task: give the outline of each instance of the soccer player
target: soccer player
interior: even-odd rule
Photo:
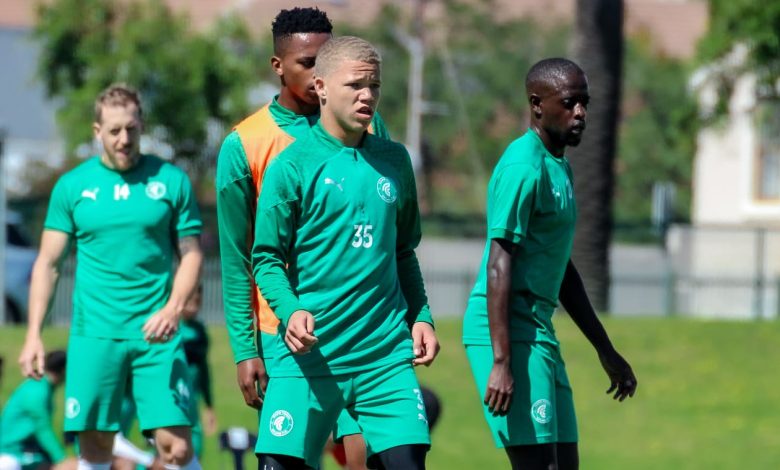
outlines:
[[[377,108],[380,86],[380,56],[374,47],[358,37],[334,38],[320,48],[315,65],[315,84],[322,116],[309,134],[295,141],[271,163],[266,173],[258,206],[253,261],[256,282],[281,323],[273,344],[271,375],[261,414],[257,449],[261,468],[286,469],[316,467],[324,445],[340,412],[345,408],[355,418],[367,441],[369,459],[381,469],[422,469],[430,441],[421,393],[412,364],[430,364],[439,350],[415,252],[421,236],[414,178],[408,154],[402,145],[366,133]]]
[[[19,361],[25,376],[40,377],[44,347],[40,332],[57,281],[60,265],[71,243],[75,243],[77,264],[65,391],[65,430],[78,432],[80,448],[79,470],[109,469],[115,432],[119,430],[120,406],[126,390],[131,389],[142,431],[153,431],[161,459],[170,468],[201,469],[197,459],[193,457],[188,414],[190,393],[186,362],[178,328],[184,304],[197,285],[203,255],[199,243],[201,221],[190,182],[183,170],[152,155],[143,155],[138,151],[143,124],[140,95],[125,85],[111,85],[96,98],[93,134],[102,147],[101,152],[62,176],[53,189],[37,259],[32,273],[27,334]],[[180,258],[175,274],[172,267],[175,255]]]
[[[253,279],[251,263],[251,248],[253,243],[256,206],[266,168],[272,159],[299,137],[306,134],[319,117],[319,103],[314,88],[313,72],[316,55],[321,45],[332,37],[332,25],[325,12],[315,8],[294,8],[279,12],[272,25],[274,54],[270,62],[281,83],[280,93],[269,103],[237,125],[224,141],[217,161],[216,178],[216,195],[221,261],[223,294],[226,322],[237,371],[238,382],[246,404],[259,410],[268,378],[266,368],[269,351],[261,346],[277,333],[278,320],[258,290]],[[370,128],[378,135],[387,137],[387,132],[379,115],[374,114]]]
[[[62,470],[75,469],[77,464],[75,459],[66,455],[64,448],[57,438],[52,423],[53,396],[55,389],[65,381],[66,353],[58,350],[47,353],[44,360],[44,375],[39,379],[29,378],[23,381],[11,395],[0,416],[0,470],[31,469],[47,469]]]
[[[202,454],[204,427],[206,434],[212,435],[216,432],[217,423],[213,405],[210,368],[208,362],[209,338],[204,324],[196,318],[202,304],[202,285],[200,284],[185,305],[180,328],[183,345],[188,364],[188,370],[192,391],[190,403],[190,418],[192,422],[192,440],[195,453],[199,458]],[[201,425],[199,406],[201,397],[205,405],[204,412],[204,422],[205,426]]]
[[[271,365],[270,348],[262,346],[276,335],[279,322],[256,286],[252,274],[251,260],[256,208],[265,170],[272,159],[299,137],[306,134],[319,117],[319,102],[314,89],[314,65],[317,52],[321,45],[332,37],[332,25],[325,12],[315,8],[296,8],[279,12],[272,25],[274,53],[270,60],[272,68],[279,77],[281,86],[280,93],[269,103],[237,125],[224,141],[218,158],[215,183],[222,272],[223,297],[227,327],[237,372],[238,384],[247,405],[259,409],[268,379],[267,366]],[[345,414],[340,420],[339,430],[350,455],[360,455],[365,446],[356,424]],[[382,137],[390,138],[379,113],[374,113],[368,131]]]
[[[578,145],[584,131],[589,98],[587,78],[581,68],[567,59],[547,59],[534,64],[526,78],[526,91],[531,110],[530,129],[508,147],[494,169],[488,188],[487,217],[488,238],[479,274],[467,306],[463,328],[463,342],[483,403],[484,414],[497,446],[505,449],[513,469],[574,469],[578,467],[577,432],[572,393],[551,319],[559,300],[581,331],[595,348],[611,383],[608,392],[621,401],[635,393],[637,382],[629,364],[618,354],[589,302],[581,279],[570,257],[576,217],[576,209],[570,165],[564,155],[566,147]]]

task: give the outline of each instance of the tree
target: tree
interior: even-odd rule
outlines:
[[[691,67],[685,62],[653,53],[646,37],[637,37],[626,42],[623,102],[615,172],[616,180],[614,211],[616,225],[636,227],[647,227],[651,217],[651,192],[655,182],[669,182],[675,185],[675,196],[674,215],[676,220],[688,221],[690,212],[692,167],[699,124],[697,118],[697,102],[687,86]]]
[[[217,144],[209,136],[209,127],[227,127],[248,112],[247,97],[250,85],[256,81],[257,67],[253,52],[258,47],[253,44],[243,21],[234,17],[220,18],[212,32],[198,33],[191,30],[186,17],[173,14],[163,1],[130,2],[107,0],[57,0],[39,5],[35,36],[42,46],[38,72],[49,96],[61,103],[57,118],[71,156],[80,145],[90,142],[94,99],[100,91],[113,82],[126,82],[141,91],[147,134],[170,148],[171,156],[186,162],[214,156]],[[197,169],[204,165],[189,165]]]
[[[617,126],[620,106],[623,54],[623,0],[577,0],[575,44],[575,55],[588,77],[591,99],[588,114],[588,129],[579,147],[569,153],[575,177],[575,188],[578,204],[578,219],[573,252],[573,259],[583,277],[591,300],[597,310],[606,311],[609,297],[609,251],[613,224],[612,207],[614,180],[614,162],[617,138]]]
[[[733,67],[728,73],[717,76],[722,93],[718,94],[722,102],[716,109],[721,113],[725,112],[725,102],[730,97],[734,82],[742,73],[749,71],[756,74],[759,86],[758,91],[760,95],[777,98],[780,93],[777,83],[780,78],[780,26],[780,2],[760,2],[753,0],[709,0],[710,21],[708,31],[700,41],[698,47],[698,59],[701,65],[707,66],[727,56],[737,44],[744,44],[748,46],[747,60]]]

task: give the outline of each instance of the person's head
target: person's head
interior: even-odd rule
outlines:
[[[379,102],[381,79],[381,57],[375,47],[363,39],[351,36],[345,36],[332,39],[323,45],[318,54],[315,69],[315,87],[320,100],[322,125],[337,138],[347,137],[349,140],[360,137],[370,124]]]
[[[129,170],[138,162],[140,155],[140,140],[143,127],[141,103],[139,94],[135,90],[124,84],[112,84],[97,96],[95,104],[95,119],[93,125],[94,137],[99,140],[102,146],[101,160],[107,167],[121,171]]]
[[[193,292],[185,304],[183,309],[182,316],[185,320],[190,320],[196,317],[201,307],[202,303],[202,293],[203,289],[200,283]]]
[[[289,10],[283,10],[277,15],[272,24],[274,54],[271,60],[272,69],[280,78],[282,86],[280,99],[285,107],[301,114],[311,114],[317,110],[318,102],[313,83],[313,73],[317,52],[322,45],[332,37],[332,25],[325,12],[315,8],[296,8]]]
[[[44,371],[53,385],[58,385],[64,382],[66,365],[66,352],[62,350],[55,350],[46,354],[44,361]]]
[[[562,58],[549,58],[538,62],[532,66],[526,77],[526,90],[531,112],[531,125],[540,135],[551,152],[561,154],[566,146],[578,146],[585,128],[589,98],[587,77],[581,68],[570,60]]]

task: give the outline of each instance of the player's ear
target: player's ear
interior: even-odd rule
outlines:
[[[531,93],[528,99],[530,107],[534,117],[538,119],[542,117],[541,99],[539,95],[535,93]]]
[[[98,122],[93,122],[92,126],[93,132],[93,134],[95,138],[99,138],[100,130],[101,128],[101,124]]]
[[[325,83],[322,77],[316,76],[314,78],[314,83],[315,91],[318,95],[320,99],[321,103],[325,101],[327,94]]]
[[[284,73],[283,69],[282,60],[279,56],[275,55],[273,56],[272,56],[270,60],[272,69],[277,76],[282,77]]]

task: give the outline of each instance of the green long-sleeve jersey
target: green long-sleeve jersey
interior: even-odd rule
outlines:
[[[26,450],[32,446],[42,448],[54,463],[64,460],[66,456],[64,448],[58,440],[52,426],[53,386],[47,377],[40,380],[28,379],[22,382],[13,393],[4,407],[0,416],[0,453],[6,453],[14,456],[21,460]]]
[[[222,273],[223,296],[226,324],[235,363],[258,356],[255,340],[256,329],[265,333],[261,336],[267,339],[268,334],[275,334],[278,321],[271,310],[258,293],[252,276],[251,256],[257,199],[263,183],[263,177],[268,164],[295,140],[307,134],[310,128],[319,119],[319,114],[307,116],[297,114],[281,106],[277,97],[268,104],[244,120],[225,138],[218,157],[215,184]],[[372,121],[370,131],[381,137],[390,138],[383,122],[378,112]],[[269,357],[270,351],[263,350],[262,356]]]
[[[317,124],[307,136],[290,145],[268,168],[258,205],[253,256],[255,281],[282,324],[274,343],[272,376],[315,376],[354,372],[413,359],[410,325],[418,321],[432,322],[415,249],[419,243],[421,234],[414,176],[408,154],[402,145],[366,133],[359,147],[345,147]],[[282,340],[287,322],[295,310],[308,310],[315,318],[314,334],[320,339],[309,354],[294,356]]]

